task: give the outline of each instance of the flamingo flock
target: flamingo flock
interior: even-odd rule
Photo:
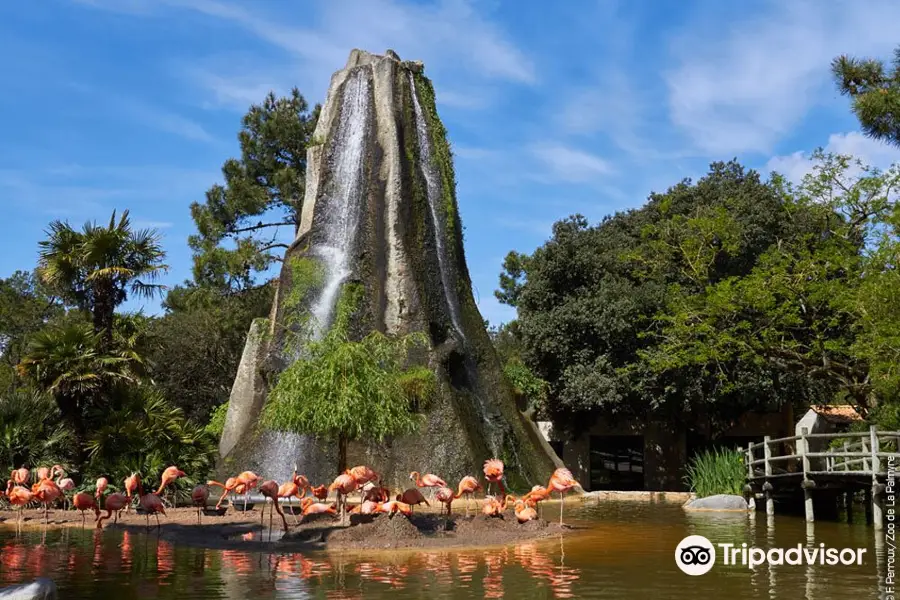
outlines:
[[[348,514],[365,514],[411,515],[418,505],[432,506],[422,491],[431,490],[431,500],[441,505],[441,514],[451,515],[454,501],[466,496],[465,513],[469,517],[473,495],[485,487],[472,475],[462,476],[455,490],[437,474],[414,471],[408,477],[415,485],[391,497],[391,492],[381,484],[381,477],[369,467],[362,465],[345,470],[328,485],[313,486],[307,477],[294,471],[290,480],[280,484],[274,480],[263,480],[253,471],[244,471],[222,483],[214,480],[195,486],[191,493],[191,503],[197,510],[198,525],[209,501],[211,487],[223,489],[214,506],[218,510],[226,497],[243,496],[245,511],[250,492],[257,489],[269,506],[269,526],[271,530],[274,511],[278,513],[285,531],[290,527],[280,501],[286,499],[296,526],[307,515],[326,514],[345,520]],[[48,514],[51,506],[58,501],[71,504],[81,515],[84,528],[88,510],[95,514],[96,529],[102,529],[104,521],[113,518],[116,523],[121,512],[129,510],[136,502],[146,517],[146,528],[150,530],[150,515],[156,518],[157,530],[160,526],[159,515],[166,516],[166,507],[175,504],[164,501],[163,495],[177,479],[187,475],[174,465],[164,469],[157,490],[145,492],[140,474],[133,473],[123,480],[123,491],[106,494],[110,483],[104,476],[96,480],[93,494],[82,491],[68,497],[75,485],[60,465],[37,468],[35,482],[29,486],[31,471],[23,467],[12,471],[5,490],[0,493],[17,512],[17,523],[21,522],[22,512],[27,506],[36,504],[43,509],[44,524],[48,523]],[[489,492],[495,484],[500,493],[484,495],[481,514],[488,517],[499,517],[511,507],[518,522],[525,523],[538,519],[540,504],[556,492],[560,498],[560,525],[563,525],[564,494],[579,484],[567,468],[559,468],[553,473],[546,486],[536,485],[519,499],[507,493],[503,482],[504,463],[493,457],[483,464],[484,481]],[[359,502],[348,511],[348,498],[359,492]],[[335,493],[335,502],[327,503],[329,492]],[[299,520],[293,504],[295,498],[299,504]],[[264,505],[259,517],[262,526],[266,507]]]
[[[76,492],[70,499],[67,494],[75,488],[74,480],[65,477],[66,473],[60,465],[49,467],[40,467],[35,471],[36,481],[29,487],[31,476],[30,470],[24,467],[12,470],[5,491],[0,493],[17,512],[17,524],[21,523],[23,510],[28,506],[35,503],[43,507],[44,524],[49,523],[49,509],[55,502],[62,501],[65,509],[71,501],[71,506],[81,513],[84,528],[87,510],[94,513],[97,529],[102,528],[102,522],[115,514],[116,522],[120,512],[132,506],[134,497],[147,516],[147,525],[149,530],[149,515],[155,514],[159,528],[159,514],[166,515],[164,505],[158,494],[178,478],[185,476],[184,472],[173,466],[166,469],[163,474],[162,483],[157,493],[144,493],[140,476],[134,472],[124,480],[125,495],[118,492],[105,495],[110,482],[103,476],[96,480],[94,494],[83,492]],[[101,516],[102,509],[107,511],[106,516]]]

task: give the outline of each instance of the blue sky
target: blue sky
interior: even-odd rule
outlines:
[[[765,172],[776,169],[797,180],[809,166],[805,156],[816,147],[857,155],[882,167],[898,159],[898,151],[860,136],[846,100],[833,91],[828,62],[839,53],[888,57],[899,40],[900,4],[889,1],[672,2],[441,0],[325,0],[236,2],[232,0],[49,0],[0,3],[0,207],[6,220],[0,229],[0,278],[35,265],[38,241],[51,218],[107,220],[112,209],[129,208],[137,224],[161,229],[172,269],[164,283],[175,284],[190,276],[190,253],[185,240],[194,228],[187,208],[220,178],[221,162],[238,153],[236,135],[241,115],[271,89],[283,93],[297,85],[311,103],[323,100],[330,74],[344,64],[351,48],[397,51],[403,59],[423,59],[454,148],[468,262],[482,313],[494,323],[515,315],[492,298],[501,262],[508,250],[531,251],[548,237],[553,222],[577,211],[595,222],[613,211],[641,205],[650,191],[661,191],[685,177],[700,177],[711,161],[735,158]]]

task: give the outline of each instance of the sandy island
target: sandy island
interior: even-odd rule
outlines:
[[[349,522],[344,524],[328,515],[310,515],[296,525],[292,514],[286,514],[290,531],[284,534],[280,517],[275,513],[270,534],[268,509],[266,510],[264,527],[260,525],[260,504],[245,513],[230,508],[224,516],[204,516],[198,525],[196,508],[167,509],[167,516],[160,516],[159,537],[174,543],[208,548],[265,551],[460,548],[494,546],[558,536],[575,528],[540,519],[522,524],[518,523],[511,508],[501,517],[486,517],[476,512],[473,502],[473,512],[467,517],[461,512],[448,516],[427,510],[418,510],[409,518],[399,515],[350,515]],[[104,521],[104,529],[124,530],[146,534],[146,517],[132,511],[122,514],[115,524],[112,519]],[[81,513],[56,509],[50,512],[49,527],[82,527]],[[22,525],[23,529],[37,529],[44,526],[42,511],[26,510]],[[2,510],[0,520],[6,528],[15,527],[16,511]],[[94,513],[87,513],[86,528],[95,528]],[[151,534],[157,534],[155,517],[150,516]]]

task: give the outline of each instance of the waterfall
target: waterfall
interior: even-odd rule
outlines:
[[[461,340],[465,339],[460,323],[459,308],[456,296],[455,287],[451,285],[446,264],[444,240],[444,232],[438,212],[438,206],[442,199],[442,191],[440,179],[433,162],[431,141],[416,90],[413,76],[410,71],[409,79],[416,123],[416,128],[422,171],[426,181],[427,199],[430,211],[442,285],[452,324]]]
[[[349,75],[343,87],[340,116],[331,145],[330,161],[331,179],[327,192],[317,199],[324,217],[321,227],[321,236],[314,241],[310,253],[320,261],[324,269],[325,281],[310,307],[311,324],[310,339],[321,340],[331,326],[341,286],[352,272],[351,260],[360,220],[361,199],[364,189],[364,164],[366,137],[369,120],[370,83],[367,69],[358,68]],[[300,473],[311,473],[312,466],[304,462],[310,449],[316,447],[311,435],[270,431],[265,433],[257,456],[265,477],[273,477],[280,481],[288,480],[296,464]],[[293,360],[302,359],[302,347],[291,352]]]
[[[313,339],[321,339],[330,326],[341,285],[351,273],[350,260],[360,220],[360,202],[362,194],[366,135],[369,118],[369,80],[365,69],[357,69],[348,78],[344,86],[340,117],[332,147],[331,170],[331,192],[321,199],[325,216],[322,228],[322,238],[313,245],[312,253],[320,259],[325,268],[326,279],[320,294],[310,307],[313,320]]]
[[[432,145],[416,89],[413,74],[409,72],[409,81],[414,111],[419,152],[419,160],[426,183],[427,199],[429,206],[442,286],[453,327],[462,341],[466,340],[460,323],[459,308],[455,285],[451,285],[445,252],[444,235],[446,231],[441,222],[439,208],[442,198],[442,183],[434,163]],[[473,391],[476,407],[485,426],[485,433],[488,444],[495,457],[499,453],[502,442],[502,431],[497,428],[493,418],[494,413],[481,394]],[[469,378],[473,380],[477,377],[477,373],[468,359],[465,367]]]

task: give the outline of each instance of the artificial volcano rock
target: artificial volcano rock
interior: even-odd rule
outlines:
[[[384,56],[353,50],[345,68],[335,73],[315,131],[316,144],[308,150],[306,193],[297,236],[286,255],[270,320],[253,326],[233,388],[220,449],[223,471],[253,469],[265,477],[287,478],[295,465],[315,482],[329,481],[335,474],[336,444],[307,436],[261,431],[257,425],[263,397],[280,371],[303,354],[288,343],[289,333],[300,325],[313,328],[313,337],[321,336],[332,324],[339,300],[350,285],[363,292],[351,319],[350,335],[358,338],[373,330],[400,335],[423,331],[431,341],[428,361],[439,377],[438,395],[425,411],[425,423],[417,435],[376,443],[350,444],[348,463],[370,465],[394,485],[405,485],[410,471],[434,472],[453,482],[468,474],[480,477],[483,460],[493,457],[503,458],[511,486],[546,482],[559,461],[531,420],[522,414],[504,377],[474,299],[464,255],[451,154],[443,125],[437,115],[433,88],[420,62],[404,62],[390,49]]]

